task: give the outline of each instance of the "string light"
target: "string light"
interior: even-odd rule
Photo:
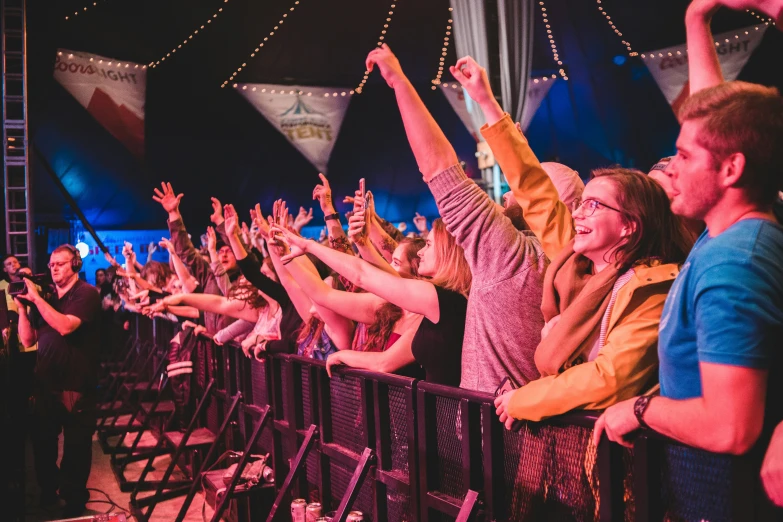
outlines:
[[[286,91],[282,89],[278,91],[275,88],[268,91],[270,94],[308,96],[319,95],[311,91],[293,90]],[[355,94],[355,90],[344,90],[342,91],[336,91],[329,93],[324,93],[322,97],[338,97],[351,96]],[[247,90],[251,84],[242,85],[242,84],[235,83],[231,86],[236,89]],[[253,92],[259,90],[255,85],[249,89]],[[260,88],[260,93],[267,93],[267,88]]]
[[[97,7],[98,3],[98,0],[91,2],[91,4],[92,5],[84,6],[81,11],[76,11],[71,15],[67,15],[64,17],[66,21],[73,17],[77,17],[80,13],[87,12],[90,7]]]
[[[714,43],[716,47],[720,47],[722,44],[731,42],[732,40],[736,40],[748,35],[749,35],[751,30],[758,31],[764,26],[760,24],[740,30],[729,38],[724,37],[724,41],[715,41]],[[677,56],[688,55],[687,47],[684,51],[669,52],[671,51],[652,53],[643,53],[639,56],[643,59],[650,59],[650,60]]]
[[[596,0],[596,2],[599,12],[606,18],[607,22],[612,29],[618,37],[620,37],[623,44],[626,48],[629,56],[634,57],[640,54],[637,52],[633,51],[631,44],[623,37],[623,33],[618,29],[615,23],[604,7],[602,5],[602,0]]]
[[[285,22],[288,16],[295,11],[296,7],[300,4],[300,0],[295,0],[292,6],[282,15],[280,19],[267,36],[265,36],[261,42],[255,47],[254,51],[250,53],[249,59],[253,59],[260,50],[262,48],[268,43],[269,39],[274,36],[279,29]],[[243,69],[247,64],[247,62],[243,62],[231,75],[230,77],[221,84],[221,88],[225,88]],[[232,85],[236,87],[237,83]]]
[[[448,20],[441,50],[441,55],[439,60],[438,69],[435,79],[432,80],[432,90],[436,90],[438,85],[441,83],[441,79],[444,71],[444,65],[447,54],[448,47],[450,43],[450,38],[452,27],[453,19],[450,17],[453,10],[452,6],[448,8],[449,14],[449,18]]]
[[[746,10],[748,13],[764,23],[766,25],[776,25],[773,19],[765,16],[760,15],[755,12],[750,10]]]
[[[218,18],[219,14],[223,12],[223,7],[220,7],[205,23],[195,30],[184,40],[170,51],[168,52],[157,61],[150,62],[149,67],[155,68],[180,49],[185,45],[186,45],[198,34],[200,30],[204,30],[213,20]],[[223,3],[228,3],[229,0],[223,0]]]
[[[388,29],[393,17],[396,6],[396,0],[392,0],[389,8],[388,15],[386,19],[377,41],[377,47],[380,47],[383,43],[385,39]],[[365,70],[363,77],[358,86],[354,89],[356,94],[361,94],[362,91],[371,71]]]
[[[139,68],[139,64],[128,63],[122,64],[121,62],[117,62],[115,67],[119,68],[124,67],[129,69],[132,64],[135,68]],[[62,51],[58,51],[57,54],[59,56],[63,56],[64,53]],[[74,53],[69,53],[68,56],[69,59],[74,57]],[[104,63],[104,59],[99,59],[98,61],[99,65]],[[107,65],[112,67],[113,62],[108,60]],[[90,57],[89,60],[90,62],[94,62],[94,57]],[[148,65],[142,65],[141,68],[146,69]]]
[[[553,36],[549,16],[544,2],[543,0],[538,2],[541,10],[542,18],[553,56],[554,61],[558,66],[562,66],[563,64],[558,51],[556,43]],[[568,79],[564,69],[560,68],[558,72],[564,80]],[[550,79],[546,76],[541,78],[543,82]],[[556,75],[551,75],[556,78]]]

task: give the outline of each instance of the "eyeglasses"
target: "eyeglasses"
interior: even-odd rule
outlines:
[[[66,261],[64,262],[50,263],[47,265],[49,269],[53,269],[57,267],[62,267],[71,264],[71,261]]]
[[[598,200],[594,199],[584,199],[581,203],[576,210],[582,210],[582,212],[585,217],[589,217],[593,215],[598,208],[606,208],[612,210],[616,212],[621,213],[621,211]]]

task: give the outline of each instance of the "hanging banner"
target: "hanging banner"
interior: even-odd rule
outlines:
[[[319,87],[290,86],[266,84],[237,84],[236,90],[244,97],[321,172],[326,173],[329,158],[333,149],[351,98],[350,91]]]
[[[486,120],[479,106],[475,103],[458,83],[444,83],[440,85],[441,90],[460,119],[477,142],[483,141],[479,130]],[[522,130],[526,131],[541,103],[553,85],[557,80],[530,79],[527,92],[527,99],[521,123]]]
[[[91,54],[63,49],[58,49],[54,71],[54,78],[100,123],[116,138],[120,141],[138,158],[144,158],[144,117],[146,86],[146,65],[123,61]]]
[[[688,60],[686,44],[642,53],[643,60],[676,114],[682,102],[688,97],[690,89],[688,79]],[[732,81],[736,79],[752,54],[758,46],[768,26],[762,24],[715,35],[716,49],[725,81]]]

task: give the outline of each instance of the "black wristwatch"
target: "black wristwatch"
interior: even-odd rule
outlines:
[[[649,395],[645,396],[641,396],[635,401],[634,406],[634,412],[635,416],[641,427],[650,428],[648,424],[644,420],[643,416],[649,406],[651,400],[654,396]]]
[[[336,213],[325,215],[324,218],[325,221],[332,220],[338,220],[338,222],[340,217],[339,213]]]

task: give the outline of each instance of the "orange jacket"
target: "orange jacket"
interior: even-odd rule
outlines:
[[[603,409],[618,402],[638,395],[657,383],[658,360],[657,355],[658,327],[665,300],[671,285],[679,271],[677,263],[650,267],[644,266],[634,267],[634,276],[620,289],[610,314],[605,344],[594,360],[566,368],[563,372],[533,381],[513,393],[508,405],[508,412],[513,418],[537,421],[575,409]],[[512,192],[524,213],[524,218],[551,259],[575,236],[570,211],[559,201],[557,191],[522,135],[515,127],[508,113],[504,118],[491,126],[485,126],[480,130],[491,148],[507,179]]]

